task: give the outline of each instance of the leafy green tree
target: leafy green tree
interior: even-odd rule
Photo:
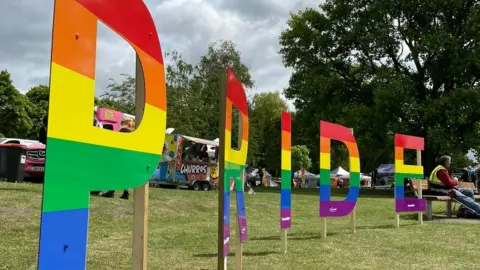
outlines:
[[[110,80],[112,83],[107,86],[105,93],[101,94],[99,99],[95,100],[97,101],[96,105],[102,107],[114,109],[121,112],[130,114],[135,115],[136,86],[136,82],[135,78],[128,74],[121,74],[124,78],[120,83],[111,78]]]
[[[0,133],[7,137],[22,138],[26,138],[29,131],[32,127],[32,122],[28,113],[29,105],[27,100],[14,86],[9,73],[5,70],[0,71]]]
[[[28,101],[27,111],[30,118],[32,122],[32,128],[27,132],[27,137],[31,139],[38,139],[39,130],[42,124],[42,119],[44,115],[48,112],[49,98],[49,86],[45,85],[39,85],[31,88],[25,95]]]
[[[308,169],[312,167],[312,162],[309,156],[310,156],[310,151],[308,147],[304,145],[295,145],[291,147],[292,168],[293,171],[296,171],[302,168]]]
[[[435,0],[421,3],[410,0],[403,1],[385,0],[376,1],[354,0],[328,0],[316,9],[306,9],[290,16],[287,29],[280,36],[281,52],[285,65],[294,69],[289,86],[285,91],[286,96],[293,99],[299,115],[306,122],[312,119],[336,122],[355,129],[355,135],[360,148],[362,170],[370,170],[380,163],[393,161],[393,133],[401,133],[424,137],[426,145],[423,155],[423,163],[427,174],[433,167],[435,158],[443,152],[466,153],[469,148],[480,145],[479,127],[480,113],[480,92],[478,86],[480,78],[480,43],[475,41],[480,39],[480,8],[475,1],[451,1]],[[314,136],[316,127],[306,128],[306,135],[317,140]],[[308,145],[317,146],[318,142],[312,141]]]
[[[31,103],[37,107],[44,114],[48,113],[49,97],[50,91],[49,86],[45,85],[39,85],[31,88],[25,95],[30,103]]]
[[[251,102],[250,128],[249,151],[250,159],[254,165],[261,165],[269,169],[269,171],[275,171],[280,172],[281,162],[280,154],[281,150],[281,115],[282,111],[287,111],[288,107],[286,103],[281,97],[279,92],[268,92],[253,95]]]
[[[198,131],[198,136],[205,138],[218,138],[219,108],[219,95],[220,81],[219,76],[225,72],[227,66],[230,66],[239,80],[244,86],[246,91],[254,86],[248,67],[242,62],[240,52],[236,49],[235,44],[230,41],[222,41],[209,44],[206,55],[202,56],[198,65],[196,65],[194,78],[191,85],[192,89],[192,95],[190,95],[192,108],[191,113],[195,115],[195,125]],[[234,117],[234,121],[237,121],[238,117]],[[232,126],[236,126],[237,122],[234,122]],[[233,138],[237,137],[232,135]]]

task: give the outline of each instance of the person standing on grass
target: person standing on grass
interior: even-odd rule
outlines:
[[[431,173],[429,179],[430,190],[443,194],[447,194],[471,210],[466,209],[462,206],[459,210],[459,217],[467,217],[471,215],[477,218],[480,218],[480,205],[475,200],[474,195],[474,191],[469,188],[459,188],[457,178],[453,178],[449,175],[448,168],[450,168],[451,162],[451,157],[447,155],[443,155],[438,160],[438,164]]]
[[[135,129],[135,122],[131,119],[127,119],[123,121],[122,122],[122,126],[119,132],[124,132],[128,133],[134,131]],[[115,191],[114,190],[110,190],[100,196],[103,196],[101,197],[113,198],[114,196]],[[123,192],[123,193],[120,198],[128,200],[129,198],[129,193],[127,189],[126,188]]]

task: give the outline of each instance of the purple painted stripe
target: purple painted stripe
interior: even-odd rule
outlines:
[[[408,198],[409,199],[397,200],[395,201],[396,207],[396,211],[397,213],[404,212],[422,212],[426,211],[426,202],[424,199]]]
[[[230,241],[229,242],[230,230],[230,224],[224,224],[224,228],[223,243],[223,256],[226,257],[227,257],[230,251],[229,245]]]
[[[248,234],[246,218],[247,217],[241,216],[239,217],[238,218],[239,225],[240,231],[240,240],[242,243],[248,240]]]
[[[320,201],[319,204],[319,216],[322,217],[340,217],[348,215],[354,209],[356,202],[354,201]]]
[[[287,208],[282,208],[281,210],[281,214],[280,225],[281,229],[291,228],[291,209]]]

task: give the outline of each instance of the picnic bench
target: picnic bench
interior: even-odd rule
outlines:
[[[452,202],[455,202],[450,196],[446,195],[423,195],[422,198],[426,200],[427,203],[426,220],[433,220],[432,203],[433,201],[446,202],[446,215],[448,218],[452,217]],[[409,182],[410,189],[417,197],[418,185],[419,181],[421,181],[421,188],[423,194],[423,190],[429,191],[429,181],[424,179],[410,179]],[[476,193],[477,190],[474,183],[468,182],[459,182],[459,188],[469,188],[473,189]],[[476,194],[475,195],[475,199],[480,199],[480,194]]]

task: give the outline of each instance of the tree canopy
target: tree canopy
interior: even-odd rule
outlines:
[[[480,93],[478,83],[480,76],[480,31],[480,5],[474,1],[449,1],[437,0],[420,2],[409,0],[402,1],[384,0],[375,1],[363,0],[328,0],[317,9],[306,9],[292,15],[288,22],[288,28],[280,35],[281,53],[285,65],[294,69],[289,85],[285,92],[286,97],[293,99],[297,110],[297,118],[303,125],[308,144],[318,149],[318,120],[322,119],[342,124],[353,128],[360,148],[362,169],[369,171],[379,164],[393,162],[393,133],[400,133],[425,137],[425,149],[422,161],[427,172],[431,169],[438,155],[446,153],[465,153],[473,146],[479,146]],[[314,152],[314,160],[318,159],[318,154]]]

